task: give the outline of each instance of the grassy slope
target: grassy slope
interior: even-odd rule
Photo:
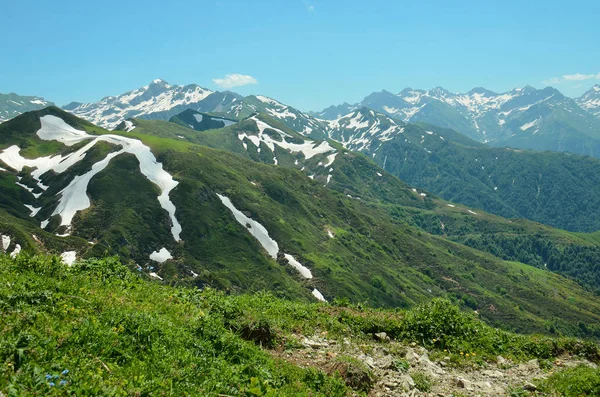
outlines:
[[[302,369],[274,359],[250,342],[246,342],[226,327],[219,312],[201,303],[204,298],[197,292],[166,287],[144,281],[113,260],[84,264],[70,269],[51,258],[22,258],[16,262],[0,256],[0,306],[2,335],[0,339],[0,390],[10,395],[223,395],[257,395],[270,391],[271,395],[345,395],[345,387],[341,381],[310,369]],[[58,375],[52,387],[45,374]],[[60,375],[67,368],[68,374]]]
[[[357,306],[302,303],[276,299],[270,294],[228,296],[210,289],[203,290],[164,286],[134,274],[111,258],[78,263],[70,269],[52,257],[20,257],[14,261],[0,255],[0,363],[0,391],[8,395],[246,395],[343,396],[351,393],[337,373],[326,374],[312,368],[302,369],[271,356],[259,346],[279,350],[295,348],[299,338],[323,331],[329,339],[349,339],[354,344],[361,344],[378,332],[386,332],[391,338],[424,346],[435,355],[451,355],[452,359],[465,365],[483,365],[500,354],[518,362],[531,359],[550,360],[564,354],[575,354],[598,363],[600,355],[597,345],[572,339],[516,335],[491,328],[445,301],[435,300],[411,310],[377,310]],[[563,376],[559,389],[570,382]],[[468,358],[458,353],[472,352]]]

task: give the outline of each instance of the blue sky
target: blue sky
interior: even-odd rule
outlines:
[[[600,1],[554,1],[409,1],[302,0],[260,1],[236,0],[190,1],[114,0],[92,1],[0,0],[0,65],[0,91],[42,96],[61,105],[73,101],[88,102],[137,88],[159,77],[173,84],[196,83],[207,88],[220,89],[214,80],[227,83],[226,76],[238,74],[237,83],[255,83],[230,88],[242,94],[264,94],[304,110],[318,110],[331,104],[358,101],[371,92],[383,89],[398,93],[404,87],[427,88],[442,86],[454,92],[464,92],[478,85],[499,92],[528,84],[538,88],[550,84],[570,96],[579,95],[593,84],[600,83]]]

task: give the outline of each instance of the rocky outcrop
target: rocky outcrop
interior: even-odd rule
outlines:
[[[332,374],[337,371],[345,379],[347,384],[356,390],[367,391],[369,396],[379,397],[394,396],[434,396],[439,397],[456,395],[467,396],[499,396],[510,395],[511,391],[525,390],[531,392],[536,391],[536,382],[545,378],[554,371],[583,364],[592,367],[597,365],[588,361],[566,356],[545,365],[542,370],[537,359],[526,362],[515,362],[501,356],[490,362],[474,358],[458,362],[442,352],[428,350],[415,344],[409,345],[387,339],[382,335],[373,335],[374,341],[360,341],[347,339],[339,340],[327,338],[327,333],[310,336],[296,336],[297,348],[281,351],[270,351],[277,357],[301,366],[311,366]],[[358,371],[359,363],[365,368],[364,372]]]

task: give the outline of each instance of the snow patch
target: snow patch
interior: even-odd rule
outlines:
[[[60,256],[63,263],[71,267],[76,260],[76,251],[65,251],[67,252],[63,252]]]
[[[254,236],[272,258],[276,259],[279,248],[277,242],[270,237],[265,227],[259,223],[249,218],[236,208],[228,197],[218,194],[217,195],[222,203],[232,212],[235,218],[242,226],[246,227],[250,234]]]
[[[43,207],[34,207],[31,205],[25,204],[23,205],[31,211],[30,216],[30,217],[34,217],[41,209]]]
[[[10,254],[11,259],[12,258],[15,258],[21,251],[21,246],[18,244],[17,243],[14,249]]]
[[[284,254],[284,257],[288,260],[289,264],[297,270],[304,278],[309,279],[313,278],[311,271],[306,267],[296,260],[293,256],[288,254]]]
[[[313,288],[312,294],[314,297],[320,301],[325,302],[327,302],[323,295],[322,295],[320,291],[319,291],[315,288],[314,290]]]
[[[136,128],[136,127],[133,122],[129,120],[125,120],[125,130],[126,132],[130,132]]]
[[[163,263],[167,260],[173,258],[170,252],[164,247],[159,250],[160,251],[155,251],[150,254],[149,257],[152,260],[159,263]]]
[[[11,240],[10,236],[5,235],[1,235],[2,249],[2,250],[6,252],[7,249],[9,248]]]

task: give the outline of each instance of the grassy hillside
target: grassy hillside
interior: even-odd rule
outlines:
[[[0,362],[0,392],[10,395],[218,395],[344,396],[352,393],[365,394],[365,381],[355,382],[356,378],[370,372],[347,358],[331,356],[335,366],[301,368],[284,359],[303,346],[300,340],[318,333],[335,342],[368,347],[375,333],[384,332],[394,340],[426,347],[432,356],[450,355],[453,366],[484,367],[501,355],[521,363],[534,358],[546,363],[566,355],[575,355],[597,363],[600,359],[598,345],[574,339],[517,335],[491,328],[444,300],[435,300],[411,310],[377,310],[358,305],[292,302],[278,299],[267,293],[229,296],[211,289],[201,290],[167,286],[151,281],[142,273],[135,274],[113,258],[80,262],[71,267],[61,264],[57,258],[20,256],[15,261],[0,255]],[[548,391],[581,385],[582,374],[565,373],[545,386]],[[401,350],[393,350],[395,371],[402,371],[407,364]],[[588,381],[598,375],[586,373]]]

